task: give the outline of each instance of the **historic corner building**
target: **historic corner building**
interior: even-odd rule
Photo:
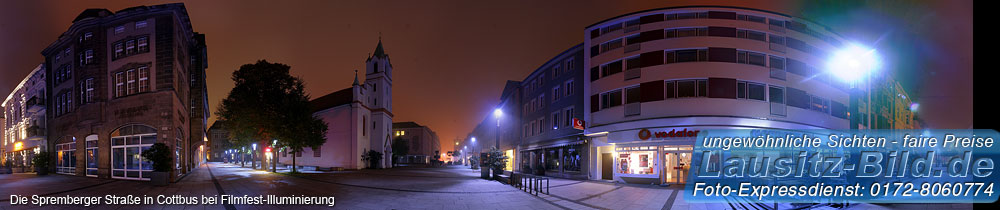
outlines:
[[[193,31],[187,12],[182,3],[150,6],[139,6],[112,12],[106,9],[87,9],[74,19],[71,27],[41,53],[45,58],[45,97],[49,151],[53,153],[56,173],[104,178],[148,180],[153,169],[151,162],[145,161],[139,154],[155,143],[164,143],[173,150],[170,180],[176,180],[188,172],[205,157],[202,145],[205,140],[207,109],[204,71],[207,66],[204,36]]]
[[[591,138],[589,179],[637,183],[684,183],[687,179],[696,133],[708,129],[850,129],[851,86],[832,78],[822,70],[829,53],[846,43],[840,36],[813,22],[779,13],[747,8],[712,6],[691,6],[648,10],[623,15],[599,22],[586,28],[584,44],[586,48],[585,68],[589,70],[584,83],[587,128],[585,134]]]
[[[2,165],[11,167],[14,172],[29,172],[35,170],[31,160],[37,154],[42,151],[46,151],[47,145],[47,140],[45,132],[46,125],[45,92],[45,70],[43,65],[39,65],[18,84],[2,103],[3,113],[0,117],[0,128],[2,128],[2,146],[0,150],[2,154]]]
[[[314,116],[326,122],[329,126],[326,136],[326,143],[317,148],[304,148],[301,152],[293,153],[284,148],[278,156],[278,163],[292,165],[292,156],[295,156],[296,164],[300,166],[312,166],[321,169],[337,168],[346,169],[360,169],[370,165],[361,158],[364,153],[373,150],[382,154],[381,162],[377,165],[371,167],[387,168],[391,167],[391,132],[393,124],[392,117],[392,72],[393,68],[388,55],[384,50],[380,39],[374,53],[369,56],[365,62],[365,71],[363,83],[359,82],[357,72],[352,86],[311,100],[310,105]]]
[[[396,163],[421,164],[426,164],[430,163],[434,156],[442,153],[438,135],[428,127],[411,121],[407,122],[397,122],[392,124],[393,133],[393,137],[392,141],[397,141],[402,140],[406,142],[409,148],[405,156],[395,159]],[[393,151],[398,154],[398,151]],[[443,158],[445,155],[441,155]]]

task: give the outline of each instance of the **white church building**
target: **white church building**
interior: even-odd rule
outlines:
[[[284,150],[279,155],[278,162],[287,165],[292,165],[292,155],[296,155],[296,165],[323,168],[361,169],[369,165],[362,159],[362,155],[369,150],[374,150],[382,154],[381,163],[376,167],[383,168],[391,167],[390,161],[391,153],[392,106],[392,66],[388,55],[384,51],[380,40],[374,52],[366,61],[364,78],[364,82],[359,82],[357,72],[352,86],[311,100],[310,105],[314,116],[326,122],[329,128],[326,134],[326,143],[318,148],[305,148],[297,155]]]

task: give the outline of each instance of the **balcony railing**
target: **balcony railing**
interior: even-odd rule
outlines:
[[[30,112],[36,112],[40,111],[44,109],[45,103],[44,99],[36,96],[35,96],[31,98],[26,102],[27,111]]]
[[[42,137],[46,135],[45,133],[45,129],[37,125],[31,125],[33,126],[29,126],[26,130],[27,135],[29,139],[33,138]]]

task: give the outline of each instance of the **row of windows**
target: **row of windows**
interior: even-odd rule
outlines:
[[[115,60],[125,57],[143,53],[149,52],[148,41],[148,35],[138,37],[125,39],[117,41],[113,44],[114,48],[114,53],[112,59]]]
[[[591,68],[590,77],[590,82],[619,73],[625,70],[641,68],[665,64],[685,62],[728,62],[755,65],[778,70],[782,70],[805,77],[811,77],[819,73],[817,69],[797,60],[756,52],[730,48],[720,48],[710,47],[699,49],[688,49],[646,52],[635,56],[613,61]],[[833,81],[826,77],[815,77],[815,79],[841,89],[847,89],[844,84]],[[773,76],[773,78],[784,80],[783,72],[781,77]]]
[[[591,40],[605,34],[623,29],[622,24],[624,23],[624,29],[626,33],[637,30],[641,24],[653,23],[662,21],[703,18],[714,19],[725,19],[738,20],[766,24],[773,30],[781,31],[785,28],[802,33],[830,43],[835,46],[841,45],[841,42],[829,36],[823,35],[802,23],[795,21],[786,21],[766,18],[759,16],[743,14],[739,14],[734,12],[711,11],[705,12],[693,12],[665,14],[652,14],[615,23],[596,29],[591,30]]]
[[[668,99],[705,97],[710,98],[725,98],[763,101],[816,111],[843,119],[848,119],[847,108],[844,104],[821,97],[796,88],[778,86],[727,78],[708,78],[706,79],[695,79],[656,81],[647,82],[637,85],[609,91],[591,96],[591,112],[594,112],[627,104],[657,101]]]
[[[545,123],[546,118],[544,116],[526,123],[522,127],[522,137],[529,137],[538,135],[542,134],[547,130],[543,126],[550,125],[553,130],[557,130],[561,128],[567,128],[572,127],[572,119],[576,116],[576,112],[574,107],[568,107],[551,113],[548,124]]]
[[[71,90],[56,95],[56,99],[54,103],[55,105],[55,112],[56,116],[60,116],[69,112],[72,111],[73,107],[73,101],[72,99],[73,95]]]
[[[647,31],[612,40],[601,44],[595,45],[591,47],[590,56],[592,57],[626,46],[625,52],[631,52],[639,49],[637,44],[650,41],[675,38],[697,36],[732,37],[760,41],[768,43],[775,44],[775,46],[770,46],[770,49],[784,53],[784,46],[820,57],[825,57],[826,52],[822,50],[797,39],[746,29],[726,27],[718,27],[710,26],[708,27],[694,27],[672,28]]]
[[[148,25],[146,20],[140,20],[142,21],[137,21],[133,24],[135,24],[135,28],[138,29],[144,28]],[[116,34],[120,34],[125,32],[125,26],[124,24],[115,27],[114,32]]]
[[[150,91],[149,90],[149,70],[148,66],[144,65],[138,67],[114,73],[115,91],[115,96],[116,98]],[[138,73],[138,78],[136,77]]]
[[[570,79],[562,84],[558,85],[553,88],[551,93],[553,97],[550,103],[556,103],[559,99],[571,96],[575,93],[575,83],[573,79]],[[543,109],[545,105],[545,94],[543,93],[533,98],[527,103],[523,104],[523,108],[522,113],[528,114],[533,112],[539,110]]]
[[[60,67],[54,70],[55,77],[53,83],[54,81],[54,86],[56,86],[72,78],[72,66],[67,64]]]
[[[526,97],[532,93],[538,90],[544,86],[546,80],[545,77],[546,73],[538,74],[538,77],[533,79],[529,79],[522,83],[523,85],[523,96]],[[554,65],[551,70],[552,74],[552,79],[557,79],[558,75],[563,75],[571,73],[572,71],[576,69],[575,65],[574,58],[569,58],[560,64]]]

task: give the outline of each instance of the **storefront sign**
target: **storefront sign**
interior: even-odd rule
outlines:
[[[584,121],[577,118],[573,118],[572,120],[573,126],[574,129],[583,130],[585,129],[584,122]]]
[[[665,131],[659,131],[653,132],[647,129],[641,129],[637,134],[638,138],[642,140],[647,140],[651,139],[651,138],[655,140],[659,139],[678,138],[692,138],[697,137],[697,135],[700,130],[689,130],[685,128],[685,129],[679,131],[675,129],[671,129],[669,132]]]

